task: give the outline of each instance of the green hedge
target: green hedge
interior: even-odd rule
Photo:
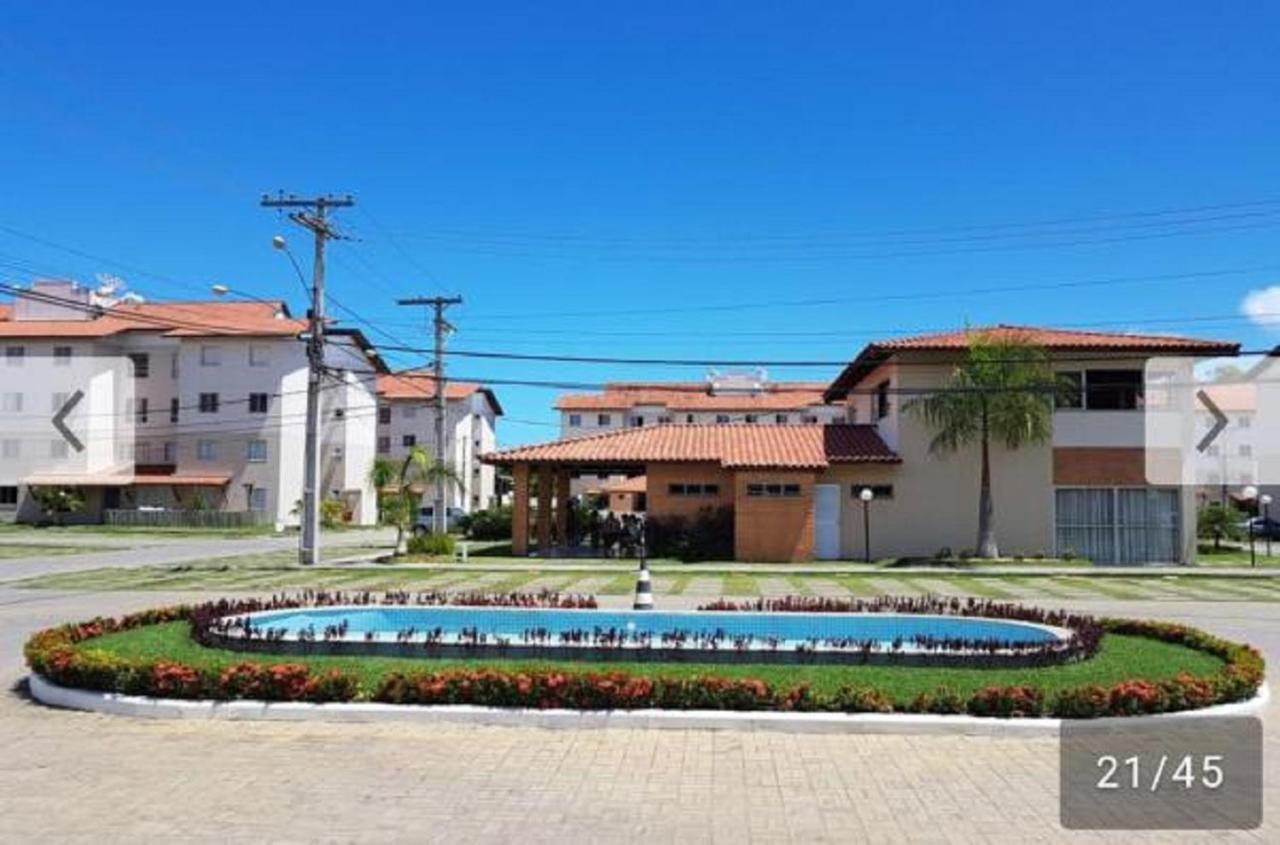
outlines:
[[[1182,625],[1121,619],[1101,621],[1110,633],[1148,637],[1210,653],[1225,661],[1222,670],[1201,679],[1185,674],[1157,682],[1134,678],[1108,687],[1093,685],[1060,690],[1051,697],[1031,686],[989,687],[965,697],[945,688],[920,695],[905,705],[897,705],[881,690],[849,685],[820,696],[803,683],[783,688],[760,680],[722,677],[651,678],[615,672],[576,672],[555,670],[459,669],[387,674],[366,697],[354,676],[338,670],[316,671],[304,664],[245,662],[223,668],[200,668],[164,660],[128,659],[76,645],[102,635],[160,623],[192,619],[194,607],[181,606],[48,629],[31,636],[24,649],[31,670],[61,686],[159,697],[329,702],[364,700],[412,705],[465,704],[505,707],[585,709],[680,709],[860,712],[954,713],[1003,718],[1050,716],[1075,719],[1173,712],[1250,699],[1264,680],[1265,663],[1257,650]]]

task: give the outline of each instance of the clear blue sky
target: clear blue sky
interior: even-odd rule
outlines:
[[[330,282],[335,297],[404,339],[424,343],[419,314],[392,305],[395,295],[444,292],[465,295],[455,348],[641,356],[848,359],[872,336],[1000,321],[1176,331],[1270,345],[1278,336],[1241,318],[1180,324],[1150,321],[1238,315],[1246,293],[1280,283],[1280,79],[1275,49],[1280,10],[1260,3],[683,3],[307,4],[221,3],[192,7],[47,2],[9,7],[0,41],[6,60],[0,68],[0,224],[130,265],[130,270],[0,233],[0,260],[87,279],[112,270],[152,299],[189,298],[216,281],[302,306],[296,279],[268,239],[283,230],[310,270],[305,236],[255,204],[262,190],[354,192],[359,204],[338,219],[360,241],[333,246]],[[551,380],[701,377],[702,368],[598,367],[456,360],[452,371],[462,376]],[[554,390],[498,388],[511,418],[552,423]],[[972,293],[973,289],[1246,269],[1222,275],[1036,291]],[[510,422],[500,430],[506,444],[548,438],[554,428]],[[815,300],[835,303],[656,313],[652,309]],[[829,378],[835,369],[774,370],[774,377]],[[1141,211],[1211,207],[1179,215],[1098,218]],[[1088,217],[1055,227],[981,228]],[[30,275],[0,266],[4,281],[27,281]]]

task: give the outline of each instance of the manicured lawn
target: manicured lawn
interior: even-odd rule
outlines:
[[[119,547],[111,547],[82,545],[24,544],[26,543],[5,541],[0,543],[0,560],[44,556],[60,556],[91,553],[119,549]]]
[[[1243,549],[1225,548],[1215,552],[1211,546],[1201,546],[1197,555],[1197,564],[1204,566],[1220,566],[1247,567],[1251,564],[1247,543]],[[1256,566],[1261,567],[1280,567],[1280,541],[1272,540],[1272,554],[1269,558],[1266,554],[1266,542],[1262,540],[1255,540]]]
[[[808,682],[817,693],[830,692],[849,684],[875,687],[904,704],[919,693],[945,687],[963,696],[993,685],[1034,685],[1049,694],[1061,689],[1094,683],[1108,686],[1133,677],[1159,681],[1186,672],[1200,677],[1214,673],[1224,664],[1216,657],[1181,646],[1138,637],[1107,635],[1097,656],[1087,661],[1054,667],[1022,669],[967,669],[866,666],[802,666],[660,663],[619,663],[495,660],[448,660],[397,658],[369,658],[251,654],[203,648],[191,640],[186,622],[173,622],[109,635],[79,643],[78,649],[102,650],[125,658],[167,659],[202,668],[220,668],[249,660],[270,663],[299,662],[321,669],[338,668],[358,676],[366,694],[387,672],[415,672],[449,668],[555,669],[578,672],[615,670],[638,675],[674,677],[708,675],[736,678],[756,678],[784,687]]]

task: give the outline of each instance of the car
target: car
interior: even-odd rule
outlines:
[[[1251,535],[1256,538],[1265,539],[1280,540],[1280,520],[1268,517],[1252,517],[1239,524],[1246,538]]]
[[[418,509],[413,527],[413,535],[420,536],[431,533],[435,527],[433,506],[423,506]],[[446,507],[446,532],[454,531],[459,520],[465,515],[465,511],[457,507]]]

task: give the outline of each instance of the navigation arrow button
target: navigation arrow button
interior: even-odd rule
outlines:
[[[65,424],[65,419],[82,399],[84,395],[82,390],[76,390],[55,414],[51,420],[54,427],[77,453],[84,451],[84,445],[69,429]]]
[[[1206,451],[1219,434],[1227,427],[1229,419],[1212,400],[1205,390],[1197,390],[1196,397],[1208,410],[1214,418],[1214,424],[1199,442],[1196,447],[1197,451],[1202,453]]]

